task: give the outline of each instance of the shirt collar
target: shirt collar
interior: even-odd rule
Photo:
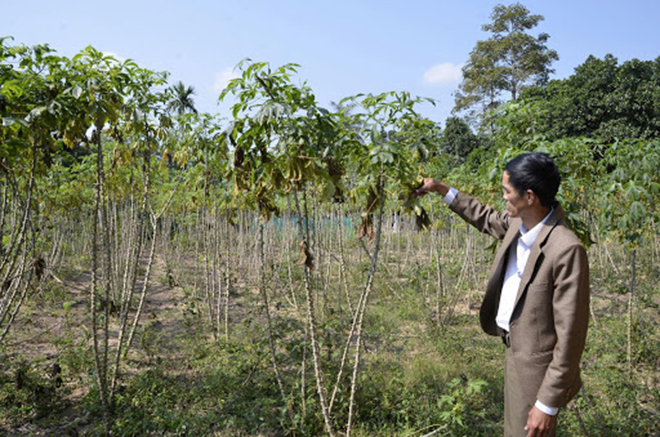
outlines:
[[[548,219],[554,211],[554,206],[543,220],[536,225],[529,231],[524,224],[521,224],[520,229],[520,233],[521,235],[519,239],[526,247],[531,247],[535,241],[539,234],[543,226]]]

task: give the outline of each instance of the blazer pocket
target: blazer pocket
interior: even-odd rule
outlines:
[[[553,298],[553,287],[551,283],[545,282],[536,282],[530,284],[527,291],[524,307],[522,311],[523,315],[526,313],[534,319],[529,321],[530,334],[534,333],[535,337],[535,349],[543,351],[552,349],[556,340],[556,335],[554,329]]]
[[[551,287],[551,282],[550,282],[543,280],[536,280],[529,283],[528,293],[529,292],[533,292],[533,290],[546,290]]]
[[[529,355],[532,357],[537,360],[542,361],[547,359],[549,362],[552,359],[554,350],[550,349],[551,350],[546,350],[533,352]]]

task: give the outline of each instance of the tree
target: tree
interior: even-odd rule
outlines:
[[[185,128],[189,125],[184,119],[184,115],[188,113],[196,117],[198,113],[194,105],[193,96],[195,92],[192,86],[187,87],[180,81],[168,89],[170,94],[170,98],[166,106],[167,113],[174,114],[178,117],[179,128],[176,131],[176,137],[174,143],[180,143],[184,141],[185,133]],[[169,168],[173,168],[173,163],[172,148],[167,148],[163,149],[163,154],[166,159],[167,164]]]
[[[467,122],[457,117],[449,117],[446,121],[446,125],[442,135],[441,146],[443,151],[462,161],[469,155],[471,151],[480,145],[480,139],[472,130]]]
[[[547,83],[549,74],[553,72],[549,65],[558,58],[556,51],[548,49],[546,45],[549,35],[541,32],[536,38],[527,32],[545,18],[540,15],[531,15],[528,9],[519,3],[510,6],[496,5],[491,16],[492,22],[483,26],[483,30],[492,33],[491,37],[484,41],[478,41],[475,47],[470,54],[470,59],[463,68],[463,80],[456,95],[454,112],[468,110],[468,116],[479,126],[480,130],[492,131],[492,125],[487,114],[500,105],[503,91],[510,93],[511,100],[516,100],[521,90],[530,85],[542,85]]]
[[[187,87],[180,81],[169,89],[173,92],[172,98],[167,105],[167,109],[169,112],[173,112],[180,116],[188,112],[193,113],[197,113],[192,96],[196,93],[191,85]]]
[[[575,73],[567,79],[549,81],[547,87],[531,87],[522,93],[520,100],[526,103],[535,103],[546,116],[548,135],[554,138],[577,137],[581,136],[595,138],[607,143],[625,139],[660,139],[660,57],[653,61],[630,60],[620,65],[614,56],[606,55],[602,60],[590,55],[586,61],[575,69]]]

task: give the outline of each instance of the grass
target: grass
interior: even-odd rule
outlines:
[[[269,270],[273,342],[285,397],[279,391],[269,352],[267,331],[260,298],[254,291],[259,273],[251,270],[250,253],[244,253],[242,270],[233,271],[236,281],[230,304],[230,340],[215,339],[207,316],[208,309],[200,291],[194,289],[194,257],[187,258],[188,265],[176,265],[180,285],[171,289],[159,282],[159,293],[151,295],[135,346],[127,359],[113,409],[111,432],[116,435],[212,435],[235,436],[314,435],[324,434],[306,325],[304,288],[297,282],[290,289],[284,263]],[[366,315],[363,350],[356,394],[354,436],[419,436],[437,429],[440,435],[496,435],[502,433],[503,399],[503,347],[500,341],[481,332],[476,309],[467,307],[467,292],[478,301],[491,254],[473,243],[475,265],[463,270],[464,255],[448,242],[441,256],[446,290],[439,316],[435,305],[436,263],[421,234],[392,236],[383,253],[388,265],[379,270]],[[103,435],[100,401],[94,382],[94,366],[88,324],[86,294],[72,294],[69,289],[54,284],[30,300],[0,354],[0,432],[9,435],[27,434]],[[563,410],[558,435],[656,435],[660,404],[660,324],[657,311],[660,298],[658,269],[642,264],[633,335],[633,370],[627,369],[627,296],[620,288],[625,282],[597,266],[592,271],[594,315],[583,360],[584,390],[570,408]],[[327,392],[332,392],[351,321],[335,264],[329,270],[321,263],[315,272],[314,292],[318,305],[320,357]],[[350,294],[354,305],[363,287],[365,259],[361,246],[346,243]],[[332,419],[335,430],[344,430],[347,422],[352,352],[333,406]],[[48,323],[62,320],[61,327],[44,333],[40,314],[49,314]],[[294,289],[299,308],[293,308],[283,296]],[[64,283],[84,290],[77,274]],[[451,239],[459,245],[462,238],[475,238],[468,231]],[[62,370],[55,378],[48,372],[56,362]],[[295,281],[301,281],[300,266],[295,265],[292,272]],[[292,243],[292,260],[296,260],[297,245]],[[63,265],[64,270],[79,271],[79,267]],[[329,255],[324,262],[339,262]],[[286,237],[278,235],[278,245]],[[48,345],[48,353],[38,353]]]

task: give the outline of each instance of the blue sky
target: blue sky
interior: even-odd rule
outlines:
[[[238,62],[245,58],[269,63],[275,67],[288,63],[301,64],[297,80],[308,82],[322,107],[354,94],[402,91],[439,100],[437,107],[425,106],[419,108],[424,115],[443,125],[453,106],[453,94],[460,81],[460,70],[477,42],[490,36],[480,28],[489,21],[494,5],[514,2],[482,0],[334,1],[330,2],[289,0],[268,1],[152,0],[77,1],[69,0],[16,1],[2,0],[0,7],[0,36],[13,36],[15,44],[33,45],[47,43],[61,55],[72,56],[88,45],[122,59],[132,59],[142,67],[170,73],[169,83],[180,81],[195,88],[195,103],[199,111],[228,115],[227,104],[218,106],[217,97]],[[557,72],[551,78],[566,78],[590,55],[602,57],[610,52],[622,62],[633,58],[652,60],[660,56],[659,0],[628,0],[624,2],[608,0],[529,0],[520,2],[532,12],[546,18],[532,33],[547,32],[550,36],[548,46],[558,52],[560,59],[552,65]]]

